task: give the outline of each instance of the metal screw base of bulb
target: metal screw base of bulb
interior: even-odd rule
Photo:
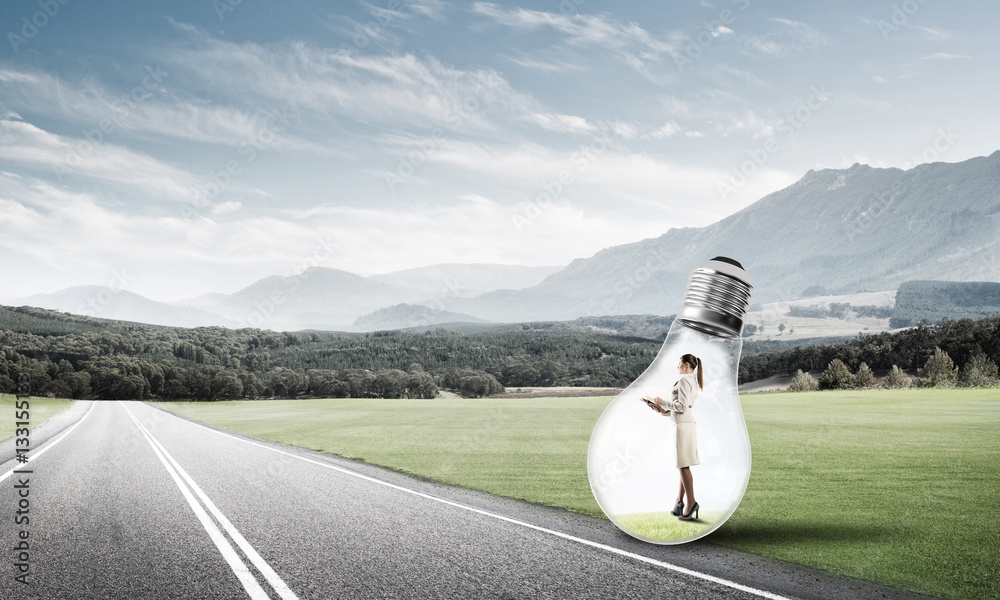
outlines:
[[[744,317],[747,311],[752,291],[752,287],[745,272],[740,264],[734,260],[723,257],[717,257],[699,265],[693,272],[689,280],[683,305],[676,318],[687,327],[715,336],[728,338],[741,337]]]

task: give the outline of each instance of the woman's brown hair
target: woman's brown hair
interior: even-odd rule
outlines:
[[[681,362],[688,364],[697,374],[697,381],[700,389],[703,389],[703,384],[702,363],[701,359],[691,354],[684,354],[681,358]]]

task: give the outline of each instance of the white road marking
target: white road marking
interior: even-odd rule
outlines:
[[[140,430],[179,488],[205,529],[252,599],[257,600],[270,600],[269,596],[260,585],[248,567],[192,494],[191,489],[201,499],[251,561],[261,572],[265,578],[284,600],[298,600],[297,596],[289,589],[287,585],[262,558],[167,451],[146,429],[132,412],[122,403],[122,407]],[[185,485],[185,481],[190,485],[191,490]]]
[[[575,536],[466,505],[384,481],[334,465],[315,460],[222,432],[200,424],[183,419],[168,411],[162,411],[172,416],[188,423],[196,425],[220,435],[228,437],[281,454],[345,474],[427,499],[538,531],[636,560],[741,591],[772,600],[794,600],[788,597],[758,589],[725,579],[696,571],[683,567]]]
[[[9,477],[14,471],[24,469],[26,464],[29,464],[58,443],[67,436],[89,416],[97,402],[93,402],[85,415],[76,423],[64,432],[57,438],[48,442],[40,449],[36,451],[29,451],[28,459],[26,463],[20,463],[15,467],[1,476],[0,477],[0,482]]]

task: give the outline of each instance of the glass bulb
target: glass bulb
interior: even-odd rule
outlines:
[[[629,535],[657,544],[680,544],[705,536],[723,524],[739,506],[749,479],[751,460],[749,439],[737,391],[737,375],[742,345],[742,328],[752,289],[745,271],[737,261],[720,256],[699,265],[691,275],[683,304],[652,364],[606,408],[594,429],[588,451],[588,477],[597,502],[610,520]],[[673,514],[682,479],[676,460],[676,426],[673,416],[661,415],[641,400],[645,397],[670,399],[672,387],[682,376],[677,367],[684,354],[692,354],[702,360],[703,389],[698,393],[689,414],[694,415],[699,463],[690,467],[695,500],[699,508],[696,520],[682,520]],[[685,498],[683,512],[696,516]]]

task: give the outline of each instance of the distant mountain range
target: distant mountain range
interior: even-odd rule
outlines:
[[[442,264],[367,277],[336,269],[313,267],[296,276],[271,276],[256,282],[232,294],[210,293],[172,303],[154,301],[124,290],[100,286],[80,286],[53,293],[6,300],[9,305],[27,305],[104,318],[180,327],[220,326],[229,327],[259,327],[280,330],[356,330],[387,329],[458,320],[477,321],[476,317],[452,312],[445,309],[453,299],[499,289],[516,289],[534,285],[562,267],[550,266],[537,267],[483,264]],[[396,309],[363,319],[356,328],[353,324],[360,317],[390,306]],[[399,304],[418,305],[408,310],[398,309]]]
[[[718,255],[740,260],[753,280],[755,303],[796,299],[810,286],[822,285],[832,294],[896,289],[904,280],[1000,281],[1000,151],[959,163],[928,163],[905,171],[856,164],[848,169],[809,171],[799,181],[707,227],[672,229],[659,237],[605,249],[590,258],[576,260],[538,285],[518,292],[500,291],[455,301],[450,309],[497,321],[554,320],[570,319],[583,315],[622,314],[671,314],[680,306],[688,276],[697,263]]]
[[[451,263],[404,270],[383,274],[369,276],[370,280],[424,292],[433,300],[444,300],[454,297],[472,297],[486,292],[503,289],[517,290],[534,286],[541,282],[544,278],[560,270],[563,266],[549,266],[535,267],[476,263],[470,264],[459,264]]]
[[[125,290],[101,286],[77,286],[49,294],[37,294],[12,301],[13,305],[25,305],[82,315],[108,319],[139,322],[166,326],[187,327],[215,326],[238,327],[238,322],[223,317],[218,314],[196,308],[176,306],[151,300],[137,294]]]
[[[173,304],[155,302],[127,292],[111,294],[90,286],[15,301],[75,313],[97,294],[110,299],[85,314],[165,325],[195,326],[209,324],[286,329],[402,328],[437,320],[474,319],[497,322],[558,321],[605,315],[670,315],[678,311],[690,271],[703,260],[720,255],[740,260],[753,280],[755,304],[793,300],[820,286],[827,295],[896,289],[907,280],[1000,281],[1000,151],[959,163],[931,163],[907,170],[874,168],[859,163],[847,169],[810,170],[798,182],[706,227],[673,229],[658,237],[605,249],[589,258],[577,259],[564,268],[474,264],[445,264],[366,277],[335,269],[314,268],[294,277],[270,276],[230,295],[208,294]]]

